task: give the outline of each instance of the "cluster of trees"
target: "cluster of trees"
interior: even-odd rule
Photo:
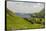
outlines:
[[[41,24],[45,25],[45,19],[43,18],[33,18],[29,20],[30,19],[24,18],[26,20],[32,24],[38,23],[36,24]]]

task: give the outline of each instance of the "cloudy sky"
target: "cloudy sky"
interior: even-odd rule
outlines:
[[[8,1],[7,4],[7,8],[14,12],[21,13],[34,13],[39,12],[44,8],[44,4],[42,3],[33,3],[21,2],[12,2]]]

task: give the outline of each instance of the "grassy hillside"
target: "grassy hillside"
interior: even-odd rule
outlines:
[[[21,18],[16,16],[17,17],[7,16],[7,29],[13,29],[11,28],[18,29],[22,29],[33,28],[31,29],[36,28],[40,28],[41,26],[41,24],[32,24],[25,20]]]
[[[32,24],[24,19],[18,16],[17,16],[9,10],[7,8],[7,16],[6,14],[7,19],[7,23],[6,27],[7,25],[7,30],[12,29],[31,29],[40,28],[44,26],[40,24]]]

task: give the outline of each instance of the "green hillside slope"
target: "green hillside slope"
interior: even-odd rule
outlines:
[[[23,29],[32,28],[37,28],[41,27],[41,24],[32,24],[25,20],[21,18],[16,16],[17,17],[7,16],[7,29],[13,29],[11,28],[18,29]],[[34,27],[34,26],[35,26],[36,27]]]
[[[42,25],[40,24],[32,24],[29,22],[18,16],[17,16],[9,10],[7,8],[7,16],[6,14],[7,19],[7,23],[6,27],[7,25],[7,30],[12,29],[33,29],[42,27]]]

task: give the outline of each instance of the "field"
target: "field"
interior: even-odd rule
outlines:
[[[29,22],[20,17],[16,16],[9,16],[11,15],[7,16],[7,29],[37,29],[43,27],[43,25],[41,24],[32,24]]]

